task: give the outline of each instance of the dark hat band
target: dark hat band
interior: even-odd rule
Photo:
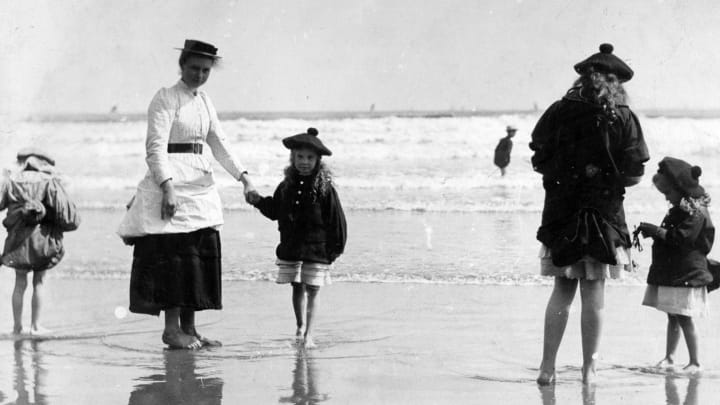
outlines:
[[[208,43],[196,40],[189,40],[185,40],[184,48],[175,48],[184,52],[185,52],[207,56],[214,58],[222,58],[217,55],[218,48]]]

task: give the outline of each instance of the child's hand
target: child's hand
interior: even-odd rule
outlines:
[[[649,223],[641,222],[638,227],[638,230],[643,237],[645,238],[658,236],[659,234],[660,227],[657,226]]]
[[[262,197],[256,190],[253,189],[245,193],[245,199],[248,204],[254,205],[258,202],[259,202]]]

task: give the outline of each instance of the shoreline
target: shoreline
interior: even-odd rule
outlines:
[[[664,354],[665,316],[640,305],[643,289],[636,286],[614,286],[607,289],[605,319],[597,384],[585,388],[580,379],[579,296],[575,301],[558,359],[558,380],[554,386],[542,388],[534,384],[542,345],[542,314],[551,290],[548,286],[507,287],[460,285],[338,284],[322,288],[315,337],[319,348],[304,352],[293,347],[294,322],[290,302],[290,289],[268,283],[229,282],[224,284],[224,310],[198,312],[198,326],[205,335],[222,340],[225,346],[193,352],[163,350],[160,340],[162,318],[130,314],[121,318],[114,316],[115,308],[127,305],[127,283],[122,280],[49,280],[46,326],[59,333],[56,339],[15,341],[0,337],[0,395],[6,399],[28,391],[52,404],[75,403],[138,404],[157,403],[199,403],[305,403],[451,404],[509,404],[600,403],[673,403],[673,391],[679,399],[686,395],[709,400],[717,396],[720,377],[720,353],[712,349],[720,334],[720,315],[711,301],[712,315],[698,320],[704,374],[698,380],[660,372],[650,367]],[[9,301],[10,277],[6,272],[0,285],[2,296]],[[12,326],[9,312],[0,313],[0,325]],[[687,355],[682,344],[678,351],[678,363],[686,361]]]

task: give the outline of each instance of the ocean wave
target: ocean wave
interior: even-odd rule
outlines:
[[[546,286],[553,284],[552,278],[533,274],[500,273],[488,274],[435,274],[431,276],[424,274],[381,272],[383,273],[332,273],[332,282],[350,283],[415,284],[450,285],[512,286]],[[69,279],[109,279],[130,280],[130,274],[127,269],[105,269],[99,271],[88,268],[66,268],[61,271],[56,272],[57,277]],[[275,282],[276,272],[272,271],[227,272],[223,276],[223,280],[227,282]],[[645,279],[637,273],[630,273],[625,278],[618,280],[609,280],[609,284],[622,285],[646,285]]]

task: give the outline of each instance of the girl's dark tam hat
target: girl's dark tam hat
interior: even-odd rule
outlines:
[[[705,189],[699,184],[699,178],[702,173],[702,169],[698,166],[693,166],[683,160],[671,157],[665,157],[659,162],[657,173],[667,179],[671,184],[685,195],[694,198],[702,197],[705,193]]]
[[[214,59],[220,59],[221,57],[217,55],[218,48],[217,48],[211,44],[198,40],[186,39],[183,48],[175,48],[175,49],[194,54],[206,56],[210,57]]]
[[[596,71],[615,74],[620,82],[625,82],[630,80],[634,74],[633,70],[624,62],[619,58],[613,54],[614,46],[608,43],[602,43],[599,48],[600,52],[592,55],[586,59],[578,63],[574,66],[574,70],[579,74],[585,73],[591,68]]]
[[[38,148],[34,147],[27,147],[19,150],[17,154],[17,160],[22,161],[26,159],[31,156],[34,156],[41,159],[47,161],[50,165],[55,166],[55,160],[46,152]]]
[[[296,149],[309,148],[317,151],[318,155],[325,155],[329,156],[333,153],[322,143],[318,137],[318,130],[312,127],[307,129],[307,132],[294,135],[283,139],[282,142],[285,147],[289,149]]]

